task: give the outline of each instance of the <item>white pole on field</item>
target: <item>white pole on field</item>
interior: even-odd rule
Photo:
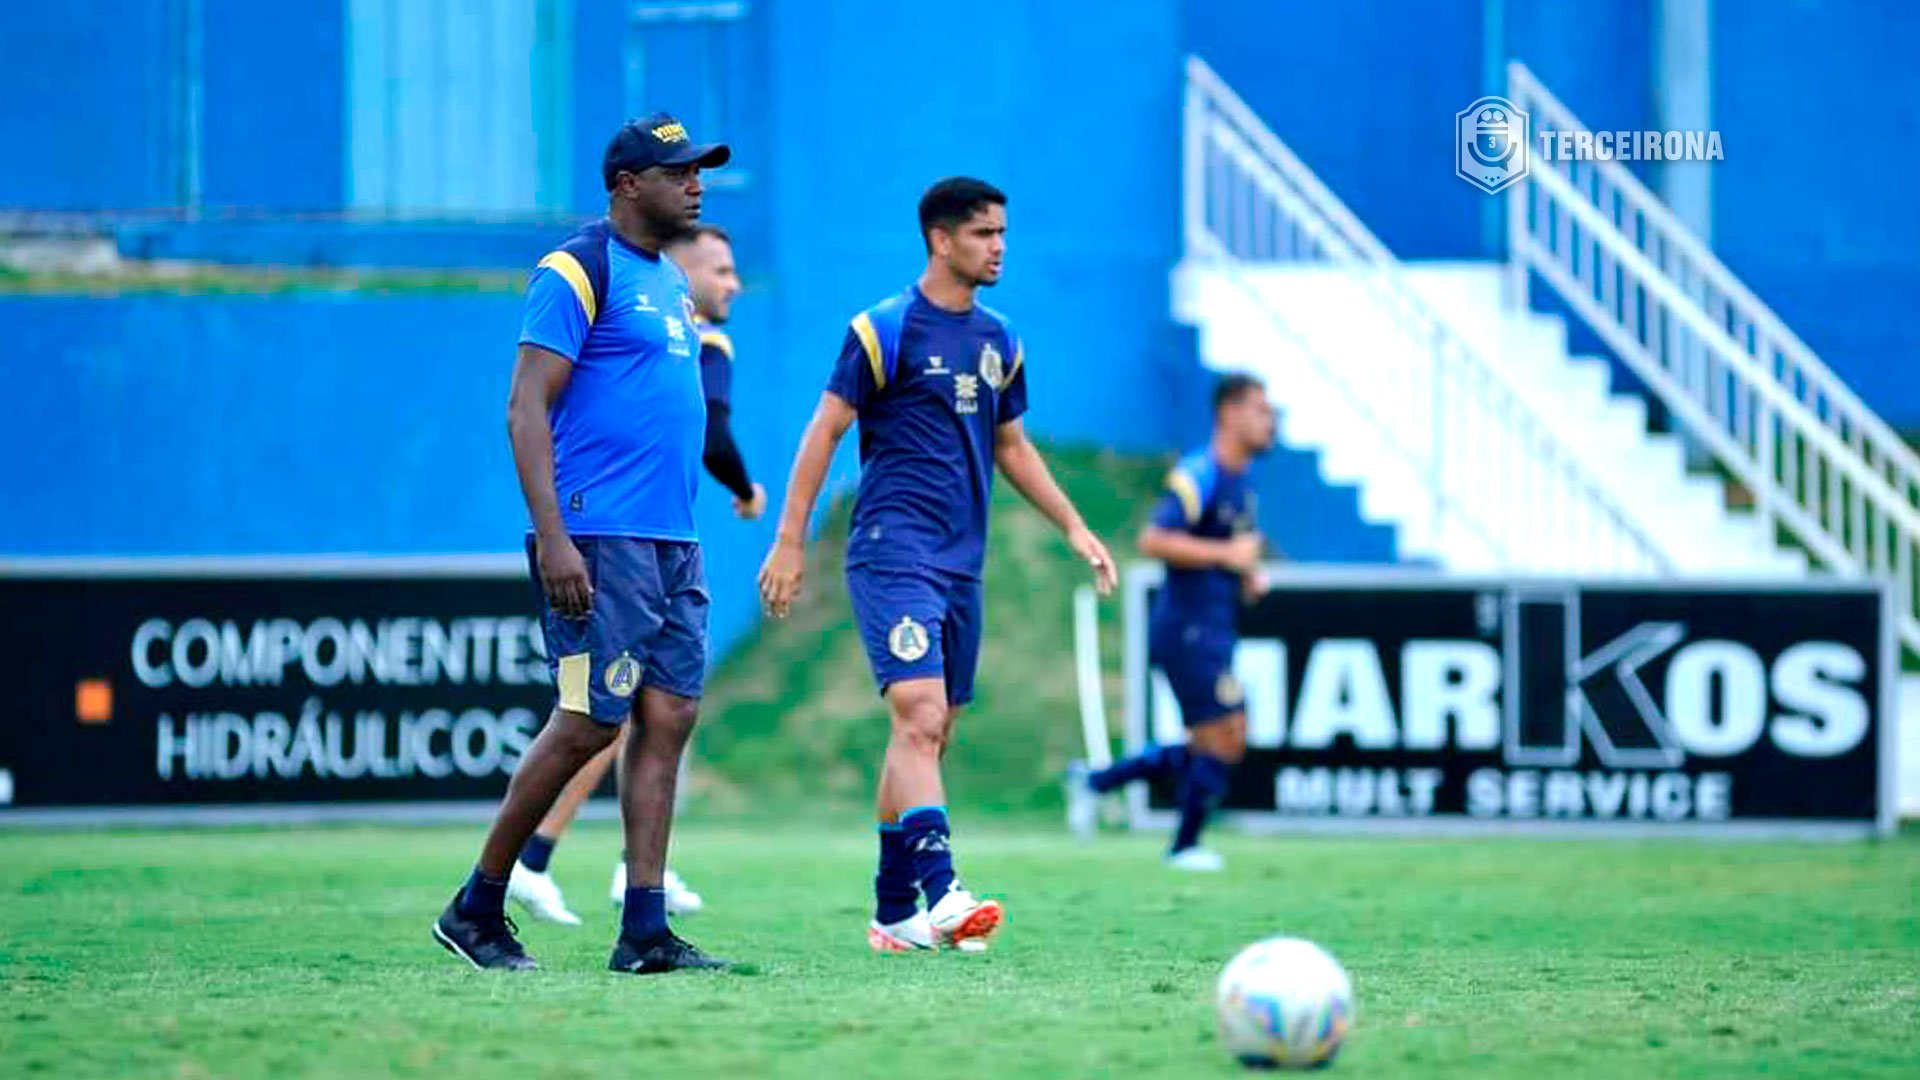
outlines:
[[[1076,669],[1081,722],[1087,761],[1094,769],[1104,768],[1113,763],[1106,717],[1100,658],[1097,595],[1091,586],[1081,586],[1074,592],[1074,629]]]

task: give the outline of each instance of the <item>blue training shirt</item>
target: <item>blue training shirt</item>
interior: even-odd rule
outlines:
[[[706,417],[693,308],[684,274],[672,261],[632,246],[604,219],[584,227],[542,260],[530,280],[520,342],[547,349],[572,361],[571,381],[552,406],[556,492],[569,534],[619,536],[678,541],[697,540],[693,508],[701,465]]]
[[[1247,472],[1232,472],[1221,466],[1210,450],[1203,449],[1181,460],[1168,474],[1165,492],[1153,511],[1151,522],[1159,528],[1182,531],[1203,539],[1222,540],[1256,529],[1256,502]],[[1242,581],[1235,572],[1221,568],[1183,569],[1169,566],[1152,614],[1155,629],[1197,627],[1215,639],[1224,634],[1229,641],[1235,636]]]
[[[857,409],[862,473],[854,507],[848,553],[848,566],[927,567],[974,579],[981,573],[993,476],[996,428],[1023,415],[1027,406],[1024,359],[1019,339],[1007,319],[980,304],[961,314],[935,307],[915,286],[857,315],[852,321],[827,389]]]

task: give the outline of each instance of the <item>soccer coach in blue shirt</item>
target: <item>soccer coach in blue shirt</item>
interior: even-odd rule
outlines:
[[[630,884],[610,969],[637,974],[722,965],[668,929],[662,884],[679,760],[697,716],[704,675],[708,597],[692,509],[705,441],[706,410],[699,363],[699,333],[686,277],[660,250],[699,220],[702,170],[730,160],[726,145],[697,145],[674,117],[658,113],[622,126],[602,158],[609,211],[543,258],[530,280],[509,405],[509,430],[518,476],[531,519],[527,555],[542,602],[547,651],[559,698],[549,721],[521,759],[472,875],[432,927],[436,941],[478,968],[537,967],[518,941],[503,908],[512,862],[569,780],[633,717],[639,728],[627,742],[620,792]]]

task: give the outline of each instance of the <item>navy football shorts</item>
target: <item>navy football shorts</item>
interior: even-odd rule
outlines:
[[[1171,628],[1150,634],[1149,649],[1150,664],[1164,675],[1179,705],[1183,724],[1189,728],[1213,722],[1244,710],[1244,693],[1232,670],[1234,643],[1233,638],[1205,632],[1196,627]]]
[[[700,698],[704,684],[709,596],[705,584],[702,554],[698,543],[606,536],[573,537],[584,560],[594,589],[590,613],[582,619],[556,613],[545,595],[531,536],[527,542],[529,565],[541,608],[549,666],[558,692],[559,708],[587,715],[601,723],[618,725],[630,714],[635,696],[644,685],[686,698]]]
[[[982,582],[930,568],[899,568],[859,565],[846,570],[852,609],[881,693],[894,683],[917,678],[943,678],[949,705],[958,706],[971,702],[982,633]]]

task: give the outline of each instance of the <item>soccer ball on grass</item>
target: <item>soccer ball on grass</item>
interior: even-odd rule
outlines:
[[[1304,1068],[1328,1065],[1338,1052],[1349,1029],[1353,1014],[1351,986],[1345,970],[1327,952],[1305,939],[1280,937],[1261,941],[1243,950],[1227,965],[1218,982],[1216,1003],[1221,1039],[1228,1052],[1244,1065],[1254,1068]]]

